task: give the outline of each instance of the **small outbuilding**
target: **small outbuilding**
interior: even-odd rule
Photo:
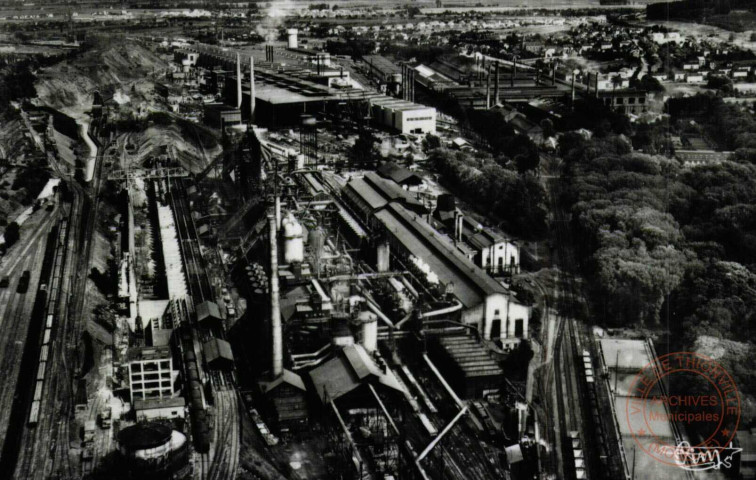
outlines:
[[[219,306],[214,302],[210,301],[206,301],[201,303],[196,307],[197,321],[200,323],[218,323],[222,322],[222,318]]]
[[[203,350],[206,362],[209,368],[213,370],[222,370],[227,371],[233,369],[234,363],[234,359],[231,347],[227,341],[217,338],[213,338],[203,344]]]

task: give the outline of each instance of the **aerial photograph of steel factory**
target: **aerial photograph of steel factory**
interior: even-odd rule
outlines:
[[[739,480],[756,479],[756,0],[0,0],[0,480]]]

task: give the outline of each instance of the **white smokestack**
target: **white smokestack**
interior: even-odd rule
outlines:
[[[298,47],[298,30],[296,29],[289,29],[287,30],[288,38],[288,48],[293,49],[299,48]]]
[[[236,58],[236,64],[237,86],[237,108],[241,109],[242,101],[242,79],[241,70],[240,55],[237,51]]]
[[[253,123],[254,119],[256,105],[255,96],[255,85],[254,64],[254,60],[252,55],[250,55],[250,124]]]
[[[281,201],[280,196],[277,191],[276,193],[275,202],[275,220],[276,228],[277,230],[281,228]]]
[[[283,374],[282,330],[280,311],[279,285],[278,268],[277,237],[276,218],[272,215],[268,215],[269,224],[271,263],[271,276],[270,280],[271,304],[272,353],[272,367],[271,371],[272,379],[274,380]]]

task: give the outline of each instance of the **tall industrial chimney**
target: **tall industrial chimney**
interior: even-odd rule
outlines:
[[[464,216],[461,211],[455,209],[455,241],[462,242],[463,232],[463,220]]]
[[[495,65],[495,71],[494,92],[494,105],[498,105],[499,103],[499,62],[497,61]]]
[[[491,92],[490,87],[491,87],[490,83],[491,71],[490,65],[489,65],[486,77],[486,108],[490,110],[491,104],[490,106],[491,100]]]
[[[242,104],[242,79],[240,55],[237,51],[236,58],[236,65],[237,87],[237,95],[236,99],[237,103],[237,107],[236,108],[240,109]]]
[[[407,99],[406,86],[406,65],[402,64],[401,67],[401,85],[402,99],[405,100]]]
[[[415,80],[414,76],[415,74],[415,70],[411,68],[408,67],[408,69],[410,85],[409,87],[410,95],[409,101],[414,102],[415,98]]]
[[[575,87],[576,75],[576,71],[573,71],[572,75],[571,90],[571,105],[574,110],[575,94]]]
[[[513,66],[511,74],[511,87],[514,87],[514,82],[517,71],[517,56],[513,57]]]
[[[280,310],[278,263],[276,218],[272,215],[268,216],[269,225],[271,264],[270,289],[271,295],[271,313],[272,347],[272,365],[271,372],[272,380],[274,380],[283,374],[283,361],[282,330]]]
[[[254,62],[254,57],[250,54],[250,124],[254,122],[256,104],[255,93],[255,85]]]
[[[600,97],[599,96],[599,74],[597,71],[595,74],[594,93],[596,98]]]
[[[412,102],[415,102],[415,86],[416,88],[415,78],[416,70],[413,69],[412,72],[412,83],[413,81],[412,88]]]

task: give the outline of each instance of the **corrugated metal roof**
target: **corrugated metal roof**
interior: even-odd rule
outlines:
[[[261,388],[264,394],[273,390],[281,384],[287,384],[305,392],[306,388],[299,374],[297,374],[288,370],[284,370],[281,376],[271,382],[261,384]]]
[[[441,239],[441,234],[431,227],[420,217],[407,211],[403,206],[392,203],[382,210],[376,213],[376,217],[383,223],[386,228],[406,249],[409,253],[424,260],[443,283],[447,284],[453,282],[455,296],[468,308],[473,307],[481,303],[487,295],[498,293],[507,293],[506,289],[463,255],[452,244]]]
[[[385,206],[389,201],[363,179],[357,178],[350,181],[345,188],[345,194],[367,205],[372,211]]]
[[[230,345],[227,341],[217,338],[213,338],[203,344],[203,349],[207,363],[211,363],[217,360],[224,360],[232,362],[234,361],[232,350]]]
[[[365,55],[361,58],[373,68],[379,71],[384,75],[399,74],[401,73],[401,68],[396,64],[387,58],[381,55]]]
[[[474,377],[502,375],[503,371],[497,362],[489,354],[485,347],[474,339],[468,336],[449,336],[438,338],[439,343],[463,372],[466,377]],[[459,346],[466,346],[461,350]]]
[[[394,390],[403,391],[402,387],[390,371],[382,372],[361,345],[352,345],[346,347],[334,358],[310,371],[309,374],[318,396],[321,400],[326,396],[330,399],[334,400],[352,391],[367,382],[376,382]]]
[[[359,238],[366,238],[367,236],[366,232],[348,212],[343,209],[344,208],[339,207],[338,214],[342,219],[357,236]]]
[[[399,184],[407,182],[410,184],[415,185],[422,183],[422,177],[408,169],[391,162],[387,162],[379,167],[377,171],[380,175]]]
[[[222,318],[219,307],[215,302],[210,301],[206,301],[201,303],[196,307],[197,319],[199,321],[203,321],[207,319],[222,320]]]

